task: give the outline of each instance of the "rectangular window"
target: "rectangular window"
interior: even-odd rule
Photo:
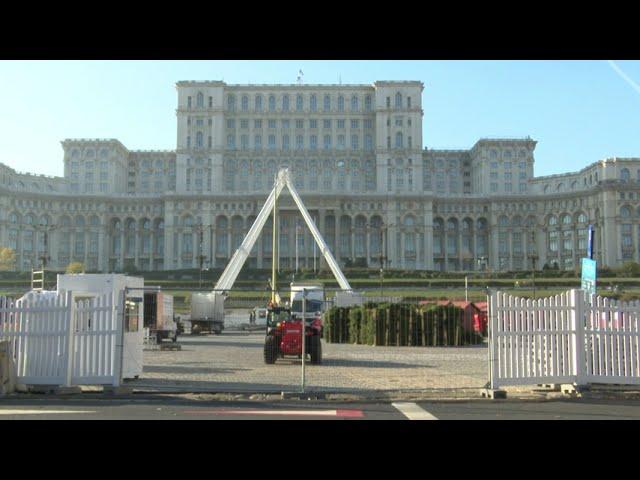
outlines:
[[[344,129],[345,127],[345,120],[343,119],[338,119],[337,122],[337,128],[340,129]]]
[[[282,128],[285,129],[289,129],[290,127],[290,121],[287,119],[283,119],[282,122]]]
[[[240,123],[240,128],[243,129],[248,129],[248,123],[249,123],[247,119],[242,119]]]
[[[331,129],[331,121],[330,119],[326,119],[324,120],[323,121],[323,128],[327,129]]]
[[[268,120],[268,128],[271,129],[275,129],[276,127],[276,120],[272,119]]]
[[[317,121],[316,119],[312,119],[310,120],[309,121],[309,128],[312,129],[317,129]]]
[[[357,120],[351,120],[351,128],[354,129],[358,129],[359,127],[359,120],[355,119]]]
[[[508,254],[507,232],[501,232],[500,231],[498,240],[499,246],[499,253],[504,255]]]
[[[363,126],[365,129],[369,129],[373,128],[373,123],[371,119],[367,119],[363,121]]]
[[[254,121],[254,128],[259,129],[263,128],[262,127],[262,119],[257,119],[255,120]]]
[[[366,150],[372,150],[373,148],[372,136],[370,135],[365,135],[365,145],[364,145]]]
[[[301,119],[296,119],[296,129],[303,129],[304,127],[304,121]]]
[[[235,119],[227,119],[227,128],[231,129],[235,128]]]

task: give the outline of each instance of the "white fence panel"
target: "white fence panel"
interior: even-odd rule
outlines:
[[[490,295],[488,300],[490,321],[489,344],[490,383],[492,388],[503,386],[548,383],[595,383],[640,384],[640,302],[618,302],[594,295],[586,301],[583,290],[572,290],[556,296],[538,300],[523,299],[499,292]]]
[[[571,292],[539,300],[519,298],[503,293],[492,294],[489,299],[490,329],[490,371],[492,387],[536,383],[566,383],[574,381],[577,374],[574,363],[575,353],[575,332],[572,326],[573,295],[578,295]]]
[[[120,385],[119,356],[121,352],[119,336],[121,315],[118,315],[112,294],[74,301],[72,291],[63,294],[48,296],[32,293],[17,301],[0,296],[0,340],[9,341],[11,351],[16,367],[17,382],[29,385],[78,385],[107,384]]]
[[[69,306],[71,299],[70,294],[53,297],[45,297],[33,294],[17,301],[4,297],[0,297],[0,340],[9,340],[17,371],[17,378],[20,383],[54,385],[65,383],[66,376],[70,312]]]
[[[115,358],[116,354],[116,342],[118,333],[117,318],[114,314],[113,294],[80,300],[74,304],[75,320],[75,327],[73,343],[73,355],[71,383],[76,385],[99,384],[111,384],[115,375],[117,375]]]
[[[585,379],[590,383],[635,384],[640,384],[640,350],[639,346],[640,340],[639,320],[640,314],[640,302],[620,302],[593,295],[590,300],[591,304],[586,306],[585,325]]]

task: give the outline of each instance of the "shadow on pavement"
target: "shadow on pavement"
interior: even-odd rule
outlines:
[[[434,368],[433,366],[427,365],[403,363],[383,361],[356,360],[346,359],[340,359],[324,358],[322,364],[323,366],[338,367],[352,367],[375,368]]]
[[[145,365],[143,368],[143,373],[159,373],[192,374],[196,374],[200,373],[207,374],[226,374],[252,370],[248,368],[217,368],[213,367],[209,368],[205,367],[173,366],[161,366]]]

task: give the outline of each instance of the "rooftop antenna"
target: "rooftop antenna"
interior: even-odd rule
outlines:
[[[339,75],[339,83],[341,86],[341,75]]]
[[[297,83],[300,85],[304,84],[303,83],[303,75],[304,75],[302,70],[299,70],[299,73],[297,79]]]

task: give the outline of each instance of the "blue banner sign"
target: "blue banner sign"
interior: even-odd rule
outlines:
[[[589,258],[582,258],[582,280],[581,287],[585,292],[588,297],[587,298],[596,293],[596,261]]]
[[[593,225],[589,225],[588,228],[588,239],[587,254],[587,258],[592,259],[593,259],[594,245],[594,229]]]

